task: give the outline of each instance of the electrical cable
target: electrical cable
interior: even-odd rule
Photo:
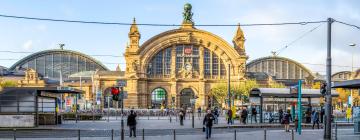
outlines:
[[[317,26],[306,32],[294,40],[292,41],[288,44],[281,48],[276,51],[273,51],[274,55],[279,55],[279,54],[290,46],[292,45],[306,36],[312,32],[317,29],[325,23],[322,23]]]
[[[21,19],[34,20],[43,21],[60,22],[77,23],[88,24],[92,24],[111,25],[119,25],[124,26],[132,25],[132,23],[112,22],[93,21],[75,20],[58,19],[48,18],[29,17],[23,16],[17,16],[0,14],[0,17],[17,19]],[[326,21],[304,21],[300,22],[290,22],[274,23],[270,23],[250,24],[240,24],[241,27],[242,26],[263,26],[282,25],[305,25],[310,24],[328,22]],[[142,26],[183,26],[180,24],[162,24],[144,23],[138,23],[135,25]],[[239,24],[198,24],[200,25],[195,25],[198,26],[238,26]]]
[[[354,27],[360,30],[360,26],[359,26],[352,24],[351,24],[344,22],[336,20],[335,21],[335,22],[345,25],[349,26]]]

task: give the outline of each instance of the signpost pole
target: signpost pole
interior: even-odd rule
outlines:
[[[121,100],[121,140],[124,140],[124,124],[123,115],[124,111],[123,113],[124,105],[124,95],[123,86],[119,87],[121,88],[121,97],[122,95]]]
[[[300,79],[298,82],[298,132],[300,136],[301,134],[301,129],[302,131],[301,125],[302,127],[301,123],[302,125],[302,106],[301,104],[302,100],[301,102],[302,94],[302,82]]]

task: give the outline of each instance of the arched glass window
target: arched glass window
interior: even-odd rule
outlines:
[[[171,74],[172,59],[175,58],[174,63],[175,61],[175,73],[179,72],[183,70],[189,71],[189,70],[195,73],[204,73],[205,78],[217,78],[221,77],[226,76],[226,72],[225,67],[221,59],[217,55],[206,48],[204,48],[204,51],[200,53],[199,46],[189,45],[185,45],[181,44],[173,47],[169,47],[165,49],[160,51],[153,57],[148,66],[147,71],[147,75],[151,78],[169,78]],[[200,55],[203,55],[204,69],[200,71],[200,64],[199,63]],[[172,54],[172,50],[174,50],[174,54]],[[175,57],[171,56],[175,55]],[[196,76],[198,75],[193,75]]]
[[[161,106],[166,107],[166,91],[162,88],[156,88],[156,90],[155,88],[151,94],[152,104],[152,108],[161,108]]]

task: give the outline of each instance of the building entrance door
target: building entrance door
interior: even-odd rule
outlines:
[[[182,90],[180,94],[180,103],[181,107],[186,108],[191,107],[192,104],[191,103],[190,99],[194,99],[195,96],[193,95],[195,95],[192,89],[190,88],[186,88]]]

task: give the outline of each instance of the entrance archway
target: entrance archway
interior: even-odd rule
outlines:
[[[195,94],[193,90],[190,88],[186,88],[182,90],[180,94],[180,105],[181,105],[180,107],[186,108],[191,107],[192,104],[191,103],[190,99],[194,99],[195,98]]]
[[[165,108],[167,105],[167,94],[165,89],[161,88],[156,88],[152,91],[151,96],[151,101],[152,105],[151,105],[153,109],[160,109],[162,105]]]

